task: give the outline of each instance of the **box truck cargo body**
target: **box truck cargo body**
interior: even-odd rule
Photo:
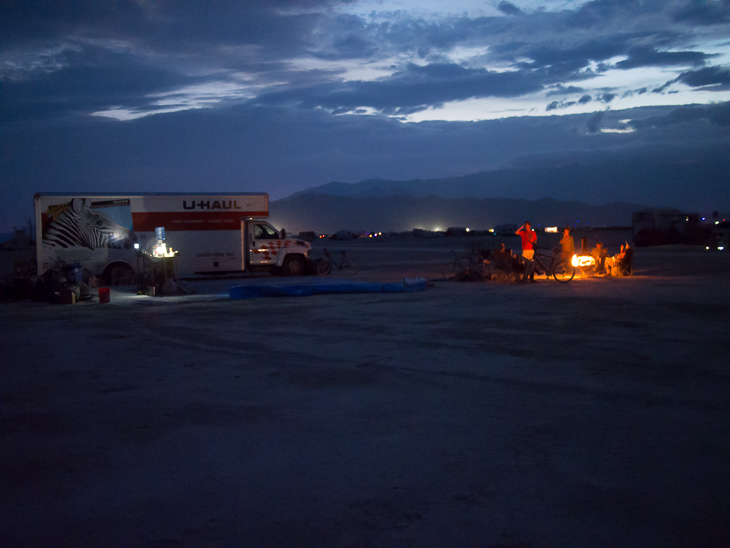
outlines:
[[[181,278],[239,273],[263,269],[294,275],[303,274],[309,259],[311,244],[297,239],[287,238],[264,219],[269,216],[269,199],[267,193],[233,194],[152,194],[37,193],[34,199],[38,275],[60,262],[81,264],[88,276],[103,276],[111,283],[137,271],[139,255],[150,255],[157,241],[156,228],[164,227],[165,245],[178,253],[175,260],[177,276]]]
[[[645,209],[632,214],[633,241],[638,247],[672,244],[701,244],[705,238],[700,221],[700,215],[696,213],[686,213],[673,209]]]

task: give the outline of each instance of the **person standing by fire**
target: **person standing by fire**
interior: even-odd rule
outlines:
[[[565,226],[563,233],[563,237],[560,241],[562,260],[570,261],[572,257],[575,253],[575,249],[574,238],[570,234],[570,226]]]
[[[522,254],[525,264],[525,272],[522,281],[526,282],[529,277],[534,283],[534,272],[535,264],[533,260],[534,254],[534,248],[537,238],[536,232],[531,229],[531,222],[525,222],[525,223],[514,233],[521,237],[522,249]]]

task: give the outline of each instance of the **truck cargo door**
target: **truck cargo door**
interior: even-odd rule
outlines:
[[[240,222],[241,240],[241,258],[242,262],[241,266],[241,270],[244,271],[248,270],[250,257],[249,256],[249,251],[250,247],[249,242],[249,233],[248,224],[245,218],[242,218]]]

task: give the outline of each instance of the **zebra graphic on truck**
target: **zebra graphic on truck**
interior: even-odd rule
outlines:
[[[43,245],[49,248],[59,247],[63,248],[76,247],[84,247],[90,250],[107,247],[123,249],[131,249],[137,240],[133,232],[128,228],[119,224],[111,219],[103,209],[124,207],[129,212],[129,200],[108,201],[93,203],[90,199],[74,198],[68,203],[50,207],[43,218]],[[129,217],[131,226],[131,210]]]

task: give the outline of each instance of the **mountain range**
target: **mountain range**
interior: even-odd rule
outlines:
[[[271,221],[277,226],[284,227],[290,232],[311,230],[322,233],[332,233],[340,230],[398,232],[407,231],[417,228],[428,230],[445,230],[449,227],[466,227],[481,230],[512,223],[519,225],[528,219],[535,227],[572,225],[577,227],[594,226],[630,226],[632,212],[644,207],[636,204],[618,203],[598,206],[566,201],[543,199],[534,201],[498,198],[445,198],[438,196],[417,197],[400,195],[373,197],[333,196],[324,194],[304,193],[284,199],[272,202],[270,206]]]
[[[366,231],[406,231],[418,228],[429,230],[444,230],[449,227],[468,227],[481,230],[504,224],[521,224],[528,219],[534,226],[630,226],[632,212],[648,206],[623,202],[600,205],[590,205],[573,200],[561,200],[545,197],[533,200],[516,198],[494,197],[498,189],[508,189],[519,185],[525,174],[522,170],[504,170],[443,179],[396,181],[378,179],[352,183],[333,182],[302,191],[283,199],[271,202],[270,209],[271,219],[275,225],[286,227],[288,231],[312,230],[322,233],[331,233],[339,230]],[[541,177],[546,177],[543,169]]]
[[[374,178],[355,183],[332,182],[304,190],[270,204],[271,220],[291,231],[310,230],[326,233],[342,230],[402,231],[420,228],[428,230],[461,227],[490,228],[500,224],[521,224],[528,219],[536,226],[588,225],[631,226],[632,211],[648,208],[677,208],[687,212],[711,213],[727,196],[727,182],[730,178],[730,156],[717,150],[677,151],[667,148],[638,156],[617,150],[600,156],[576,158],[524,158],[519,165],[457,177],[397,181]],[[680,196],[681,203],[665,203],[666,195]]]

